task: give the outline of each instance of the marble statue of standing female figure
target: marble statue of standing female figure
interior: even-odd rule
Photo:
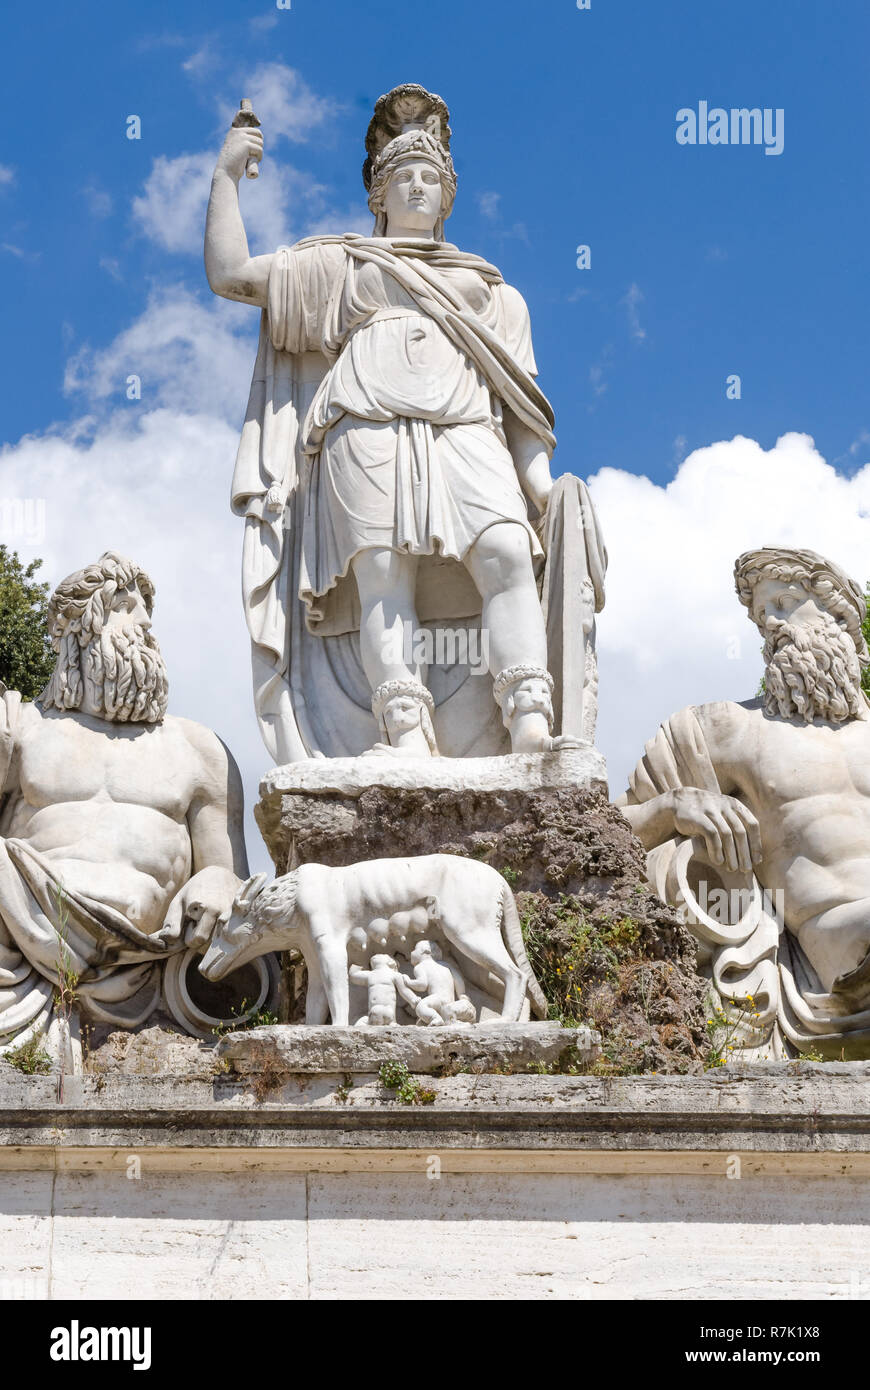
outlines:
[[[456,191],[445,103],[413,84],[380,98],[369,130],[364,175],[375,222],[374,235],[315,236],[268,255],[250,256],[238,199],[238,184],[249,158],[263,158],[262,132],[251,127],[230,130],[215,169],[206,227],[205,260],[214,292],[264,309],[258,357],[233,483],[233,506],[247,521],[243,569],[246,612],[253,645],[255,699],[266,743],[278,761],[361,753],[372,747],[418,756],[505,752],[530,752],[549,751],[562,733],[590,736],[588,728],[567,728],[561,684],[554,711],[553,632],[562,658],[564,566],[541,587],[548,533],[557,552],[580,539],[582,574],[574,564],[579,648],[590,647],[594,613],[602,605],[605,556],[588,493],[575,478],[571,518],[553,519],[550,459],[555,444],[552,409],[536,384],[528,307],[489,263],[442,240]],[[476,679],[456,637],[477,633],[489,679]],[[435,650],[449,624],[454,651]],[[579,683],[592,684],[586,662]]]

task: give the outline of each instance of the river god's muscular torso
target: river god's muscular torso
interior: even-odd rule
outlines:
[[[160,725],[116,724],[76,713],[42,712],[34,705],[25,705],[16,732],[16,751],[6,786],[11,795],[0,828],[4,836],[22,839],[50,860],[59,879],[68,887],[118,909],[138,928],[148,934],[161,928],[166,908],[191,871],[191,840],[186,817],[200,784],[201,759],[185,733],[186,721],[167,718]]]
[[[809,724],[766,717],[761,708],[722,702],[698,710],[722,791],[738,798],[754,812],[760,826],[764,859],[756,871],[765,889],[784,892],[785,919],[818,972],[826,990],[837,976],[859,965],[870,949],[870,721],[856,718],[844,724]]]

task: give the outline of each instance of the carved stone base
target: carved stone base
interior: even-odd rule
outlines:
[[[231,1033],[221,1040],[216,1051],[240,1073],[259,1072],[270,1066],[283,1073],[376,1074],[383,1062],[401,1062],[414,1074],[442,1075],[463,1071],[479,1072],[508,1071],[520,1073],[543,1064],[558,1063],[570,1048],[573,1061],[582,1066],[592,1065],[600,1053],[600,1038],[588,1028],[565,1029],[554,1023],[489,1024],[472,1026],[347,1028],[330,1026],[274,1026]]]

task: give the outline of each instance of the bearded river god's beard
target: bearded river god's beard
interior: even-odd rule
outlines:
[[[151,632],[140,625],[106,628],[89,644],[85,657],[85,677],[92,687],[96,702],[101,703],[105,718],[121,722],[128,721],[156,723],[163,719],[168,705],[168,681],[165,665],[157,643]]]
[[[853,640],[828,613],[811,624],[798,626],[772,618],[766,624],[764,652],[765,666],[765,684],[764,707],[767,713],[785,718],[800,717],[808,721],[819,718],[838,724],[860,714],[864,705],[861,683],[861,668]]]

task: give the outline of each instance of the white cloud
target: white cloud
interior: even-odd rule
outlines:
[[[241,180],[240,203],[251,254],[264,254],[304,236],[324,232],[361,231],[371,233],[372,217],[362,203],[341,211],[332,206],[329,189],[312,177],[285,164],[265,158],[258,181]],[[154,162],[141,196],[133,201],[133,217],[143,233],[167,251],[198,256],[202,254],[205,209],[217,153],[216,149],[170,158],[159,156]]]
[[[870,459],[870,431],[865,429],[860,431],[859,435],[850,445],[847,452],[850,459],[854,461],[862,455]]]
[[[253,108],[262,123],[266,144],[259,180],[240,180],[240,202],[251,253],[262,254],[307,235],[328,232],[357,231],[371,233],[372,218],[363,201],[344,208],[336,206],[331,190],[311,175],[274,158],[271,150],[283,140],[303,144],[314,133],[321,135],[342,109],[338,103],[317,95],[294,69],[278,62],[261,64],[250,73],[234,78],[233,86],[252,100]],[[216,136],[214,147],[202,151],[155,158],[141,194],[132,201],[132,216],[138,230],[163,249],[178,254],[201,256],[205,213],[211,180],[222,136]],[[236,103],[220,100],[221,127],[225,132],[237,111]],[[207,45],[183,66],[195,77],[204,54],[212,52]]]
[[[29,437],[0,451],[0,493],[20,495],[24,478],[31,497],[45,499],[45,538],[28,548],[17,535],[2,536],[26,559],[37,553],[46,561],[42,575],[53,584],[109,547],[128,554],[150,573],[157,587],[154,630],[166,658],[170,679],[170,710],[214,728],[228,744],[241,767],[248,806],[249,855],[261,870],[269,867],[268,858],[250,814],[259,779],[269,762],[254,719],[250,686],[249,649],[239,594],[242,523],[229,512],[229,487],[238,435],[237,427],[207,415],[161,408],[136,414],[132,406],[96,423],[86,419],[72,428]]]
[[[646,331],[640,323],[639,306],[644,300],[644,296],[637,283],[632,283],[625,295],[619,303],[626,309],[631,336],[637,341],[643,341],[646,337]]]
[[[486,191],[477,194],[477,200],[481,214],[488,219],[494,220],[498,218],[501,195],[499,192],[491,191]]]
[[[91,406],[125,398],[127,376],[133,374],[141,378],[142,400],[127,407],[130,412],[146,412],[156,406],[238,422],[243,418],[259,323],[257,310],[212,297],[206,304],[181,286],[162,288],[151,296],[146,311],[104,349],[95,351],[83,344],[68,361],[63,388],[70,394],[82,392]]]
[[[745,699],[754,696],[762,670],[761,639],[734,594],[732,572],[735,559],[745,550],[772,543],[812,548],[841,564],[862,585],[870,576],[870,464],[846,479],[821,457],[809,436],[790,433],[769,450],[742,436],[693,451],[682,463],[671,484],[660,488],[646,477],[605,468],[589,481],[610,555],[606,606],[598,621],[600,684],[599,742],[608,759],[612,795],[616,796],[659,723],[682,706],[717,699]]]
[[[608,388],[607,384],[603,379],[604,369],[602,365],[598,364],[593,364],[589,370],[589,381],[595,396],[601,396]]]
[[[249,647],[240,598],[240,575],[243,523],[229,512],[229,493],[236,448],[254,359],[257,312],[221,301],[204,306],[188,293],[177,289],[155,295],[143,315],[104,350],[81,350],[67,367],[67,390],[83,393],[90,413],[0,449],[0,497],[42,498],[45,508],[45,534],[29,547],[23,534],[0,534],[26,558],[39,554],[46,562],[42,574],[52,585],[108,548],[118,549],[142,563],[158,587],[154,629],[167,660],[171,686],[170,709],[215,729],[229,745],[241,767],[248,808],[247,847],[257,869],[268,869],[269,860],[251,814],[259,779],[269,763],[254,717],[251,693]],[[111,396],[123,398],[123,381],[129,370],[142,375],[143,400],[112,407]]]
[[[373,225],[373,215],[363,203],[349,205],[343,210],[326,205],[320,213],[312,213],[304,228],[303,236],[354,232],[368,236],[372,235]]]
[[[597,407],[597,401],[609,388],[608,376],[613,367],[614,347],[611,342],[603,346],[598,356],[598,361],[589,366],[588,377],[594,400],[586,406],[588,413],[594,413]]]
[[[110,194],[92,183],[83,189],[83,195],[86,200],[90,214],[96,218],[101,219],[109,216],[113,209],[113,200]]]
[[[132,207],[134,219],[146,236],[168,251],[191,253],[201,246],[204,213],[215,159],[211,152],[204,151],[170,158],[159,156],[155,159],[141,196],[134,199]]]
[[[307,142],[310,136],[336,117],[342,109],[339,103],[317,95],[308,85],[297,71],[280,62],[261,64],[249,75],[243,79],[244,95],[251,99],[254,111],[261,123],[267,140],[285,139],[295,143]],[[221,108],[229,123],[235,110],[224,103]]]
[[[141,53],[148,53],[163,49],[184,47],[188,41],[182,34],[170,31],[164,31],[161,33],[139,37],[133,42],[134,51]]]
[[[18,259],[28,263],[35,263],[39,261],[41,257],[41,252],[35,252],[21,247],[16,244],[8,242],[0,243],[0,250],[8,254],[12,255]]]
[[[194,79],[203,79],[214,73],[221,66],[221,59],[215,48],[212,40],[207,40],[182,63],[182,70]]]
[[[10,166],[0,164],[0,187],[7,186],[13,183],[16,177],[15,170]]]

